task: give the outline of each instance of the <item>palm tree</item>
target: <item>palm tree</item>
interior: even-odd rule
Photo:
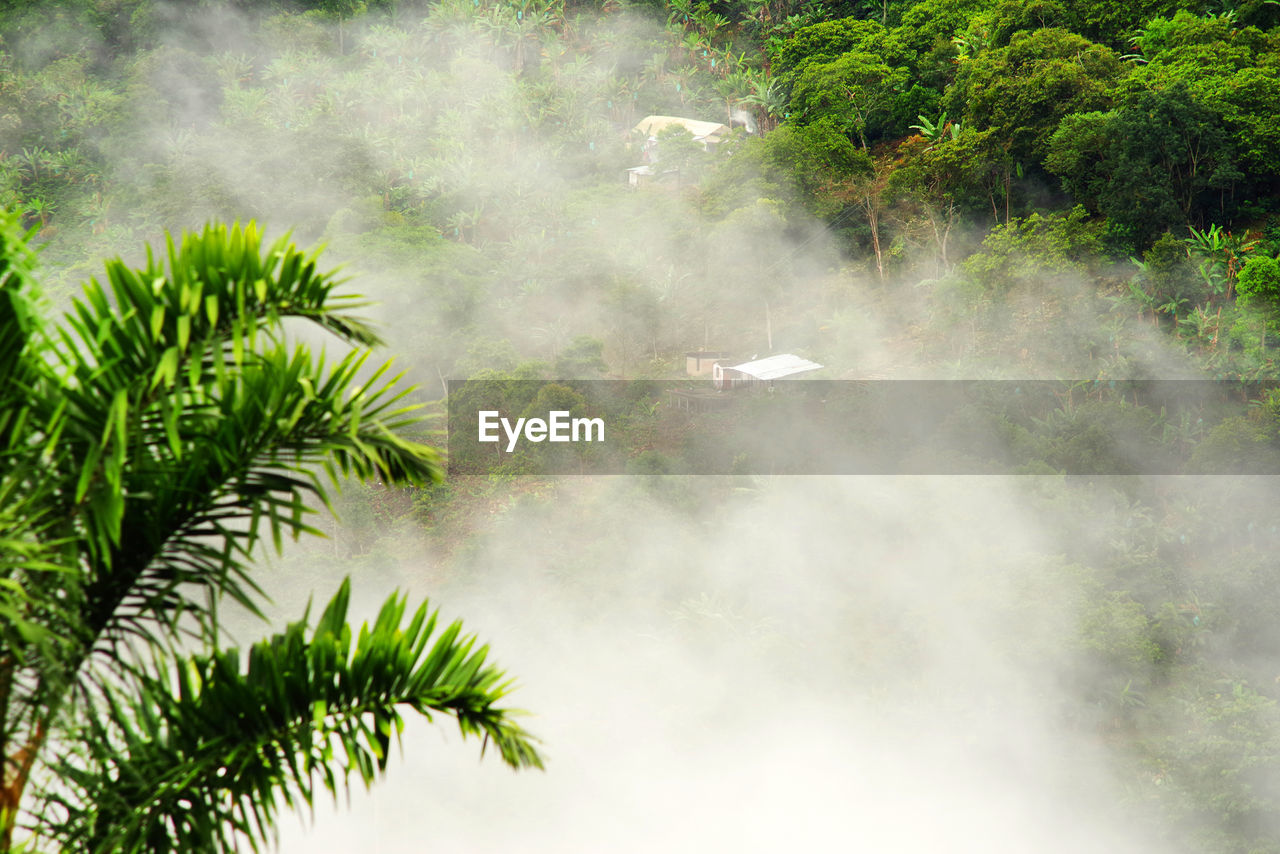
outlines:
[[[212,227],[167,243],[165,254],[133,270],[117,259],[106,264],[105,286],[91,281],[56,333],[44,329],[31,282],[32,259],[13,215],[0,212],[0,757],[0,851],[12,850],[17,826],[72,851],[231,851],[266,840],[281,805],[310,804],[318,792],[335,792],[353,775],[367,786],[384,766],[404,711],[453,715],[464,735],[481,735],[514,768],[542,765],[532,740],[498,704],[508,686],[456,623],[434,638],[435,619],[425,604],[408,615],[403,597],[391,595],[373,626],[354,632],[346,623],[348,584],[343,584],[312,626],[306,617],[248,651],[221,648],[219,603],[229,599],[259,615],[264,595],[251,576],[250,560],[261,539],[315,532],[305,519],[341,474],[393,483],[427,483],[441,476],[437,452],[404,436],[419,420],[385,369],[363,370],[376,337],[350,298],[334,295],[339,281],[284,239],[264,248],[257,227]],[[335,364],[283,339],[283,319],[311,322],[353,349]]]

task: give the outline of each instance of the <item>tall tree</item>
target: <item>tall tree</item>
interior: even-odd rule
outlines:
[[[1131,96],[1120,108],[1104,113],[1085,113],[1068,117],[1052,138],[1045,165],[1049,171],[1062,176],[1063,184],[1078,200],[1103,213],[1130,234],[1136,246],[1145,247],[1163,230],[1186,223],[1202,224],[1243,177],[1228,133],[1214,109],[1200,101],[1180,82],[1166,90],[1143,91]]]
[[[1,214],[0,227],[0,752],[5,762],[0,798],[0,851],[11,850],[18,824],[73,851],[226,851],[265,840],[282,804],[311,803],[317,791],[334,791],[353,775],[368,785],[384,766],[404,711],[452,714],[465,735],[483,735],[512,767],[541,766],[533,741],[498,704],[508,683],[455,623],[434,639],[435,618],[424,604],[406,618],[406,600],[392,594],[373,625],[355,632],[346,623],[348,584],[343,584],[312,627],[305,618],[244,653],[220,646],[219,603],[229,599],[260,615],[264,595],[251,576],[251,559],[261,539],[314,532],[305,519],[341,475],[423,484],[441,476],[436,451],[407,437],[418,418],[385,366],[364,370],[376,334],[357,313],[358,301],[334,293],[339,281],[284,239],[264,248],[257,227],[212,227],[174,241],[139,269],[108,261],[104,286],[92,280],[57,331],[44,328],[31,279],[31,258],[12,214]],[[352,349],[333,364],[283,335],[286,317],[311,322]]]
[[[789,109],[796,113],[796,122],[806,124],[828,119],[837,122],[849,136],[858,139],[865,149],[870,142],[902,130],[898,106],[908,88],[914,56],[893,34],[874,21],[847,19],[804,27],[773,52],[772,70],[790,96]]]
[[[851,51],[828,63],[815,63],[806,66],[795,82],[791,105],[809,119],[833,118],[866,149],[870,134],[875,131],[877,121],[888,117],[895,97],[903,88],[909,75],[905,68],[891,69],[878,54]]]
[[[1011,157],[1029,167],[1038,166],[1047,151],[1049,139],[1065,116],[1110,107],[1109,90],[1125,69],[1113,51],[1062,29],[1051,28],[1029,32],[1016,32],[1007,46],[983,53],[961,64],[955,84],[948,90],[945,105],[951,115],[963,118],[964,124],[977,130],[994,129],[1008,144]]]

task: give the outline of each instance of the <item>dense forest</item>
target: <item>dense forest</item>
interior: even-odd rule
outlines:
[[[304,611],[311,579],[352,574],[379,595],[404,585],[477,615],[514,673],[551,760],[546,774],[488,783],[475,798],[525,804],[505,837],[457,792],[430,795],[459,820],[442,837],[463,850],[688,850],[833,845],[845,814],[882,850],[1004,850],[1079,850],[1280,852],[1280,510],[1273,477],[1280,449],[1280,163],[1280,5],[1273,0],[831,0],[364,0],[10,0],[0,11],[0,201],[38,255],[37,277],[51,318],[113,257],[154,272],[169,233],[253,220],[342,264],[424,402],[443,398],[446,380],[685,380],[686,352],[795,353],[822,364],[825,381],[1054,380],[1063,392],[1034,417],[980,405],[956,414],[946,436],[905,436],[922,459],[956,456],[955,435],[989,436],[987,455],[962,468],[983,478],[678,477],[742,441],[712,417],[700,433],[655,395],[615,414],[634,452],[625,478],[528,478],[517,465],[401,487],[358,467],[323,526],[331,539],[286,548],[262,581],[288,619]],[[1233,390],[1212,406],[1179,412],[1124,393],[1125,382],[1212,379]],[[1142,477],[1122,442],[1133,435],[1168,458],[1169,477]],[[636,126],[655,115],[724,125],[709,144],[676,124],[649,137]],[[638,810],[679,813],[683,797],[702,805],[703,817],[637,831]],[[560,838],[530,819],[540,813],[568,823],[579,809],[603,815]],[[600,721],[611,714],[656,752],[646,759]],[[802,778],[743,793],[732,779]],[[942,815],[937,838],[914,826],[918,812]],[[600,774],[602,794],[563,780]],[[647,680],[666,694],[640,698],[634,686]],[[786,427],[756,434],[785,445]],[[453,783],[475,770],[444,765]],[[300,835],[285,850],[319,850]]]

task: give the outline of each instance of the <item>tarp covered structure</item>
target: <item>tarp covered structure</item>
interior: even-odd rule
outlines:
[[[719,142],[721,138],[729,134],[730,128],[724,124],[678,117],[652,115],[643,119],[635,126],[635,130],[648,137],[656,137],[663,130],[672,126],[679,126],[692,134],[696,141]]]

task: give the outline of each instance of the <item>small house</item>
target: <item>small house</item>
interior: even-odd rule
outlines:
[[[722,141],[730,133],[730,128],[721,123],[678,117],[654,115],[643,119],[632,129],[644,140],[641,152],[642,165],[627,169],[629,186],[636,188],[678,173],[675,169],[656,167],[660,159],[659,142],[658,137],[662,131],[672,127],[684,128],[705,151]]]
[[[729,354],[721,351],[715,351],[700,350],[686,353],[686,374],[692,377],[711,376],[714,366],[718,361],[723,361],[729,359]]]

